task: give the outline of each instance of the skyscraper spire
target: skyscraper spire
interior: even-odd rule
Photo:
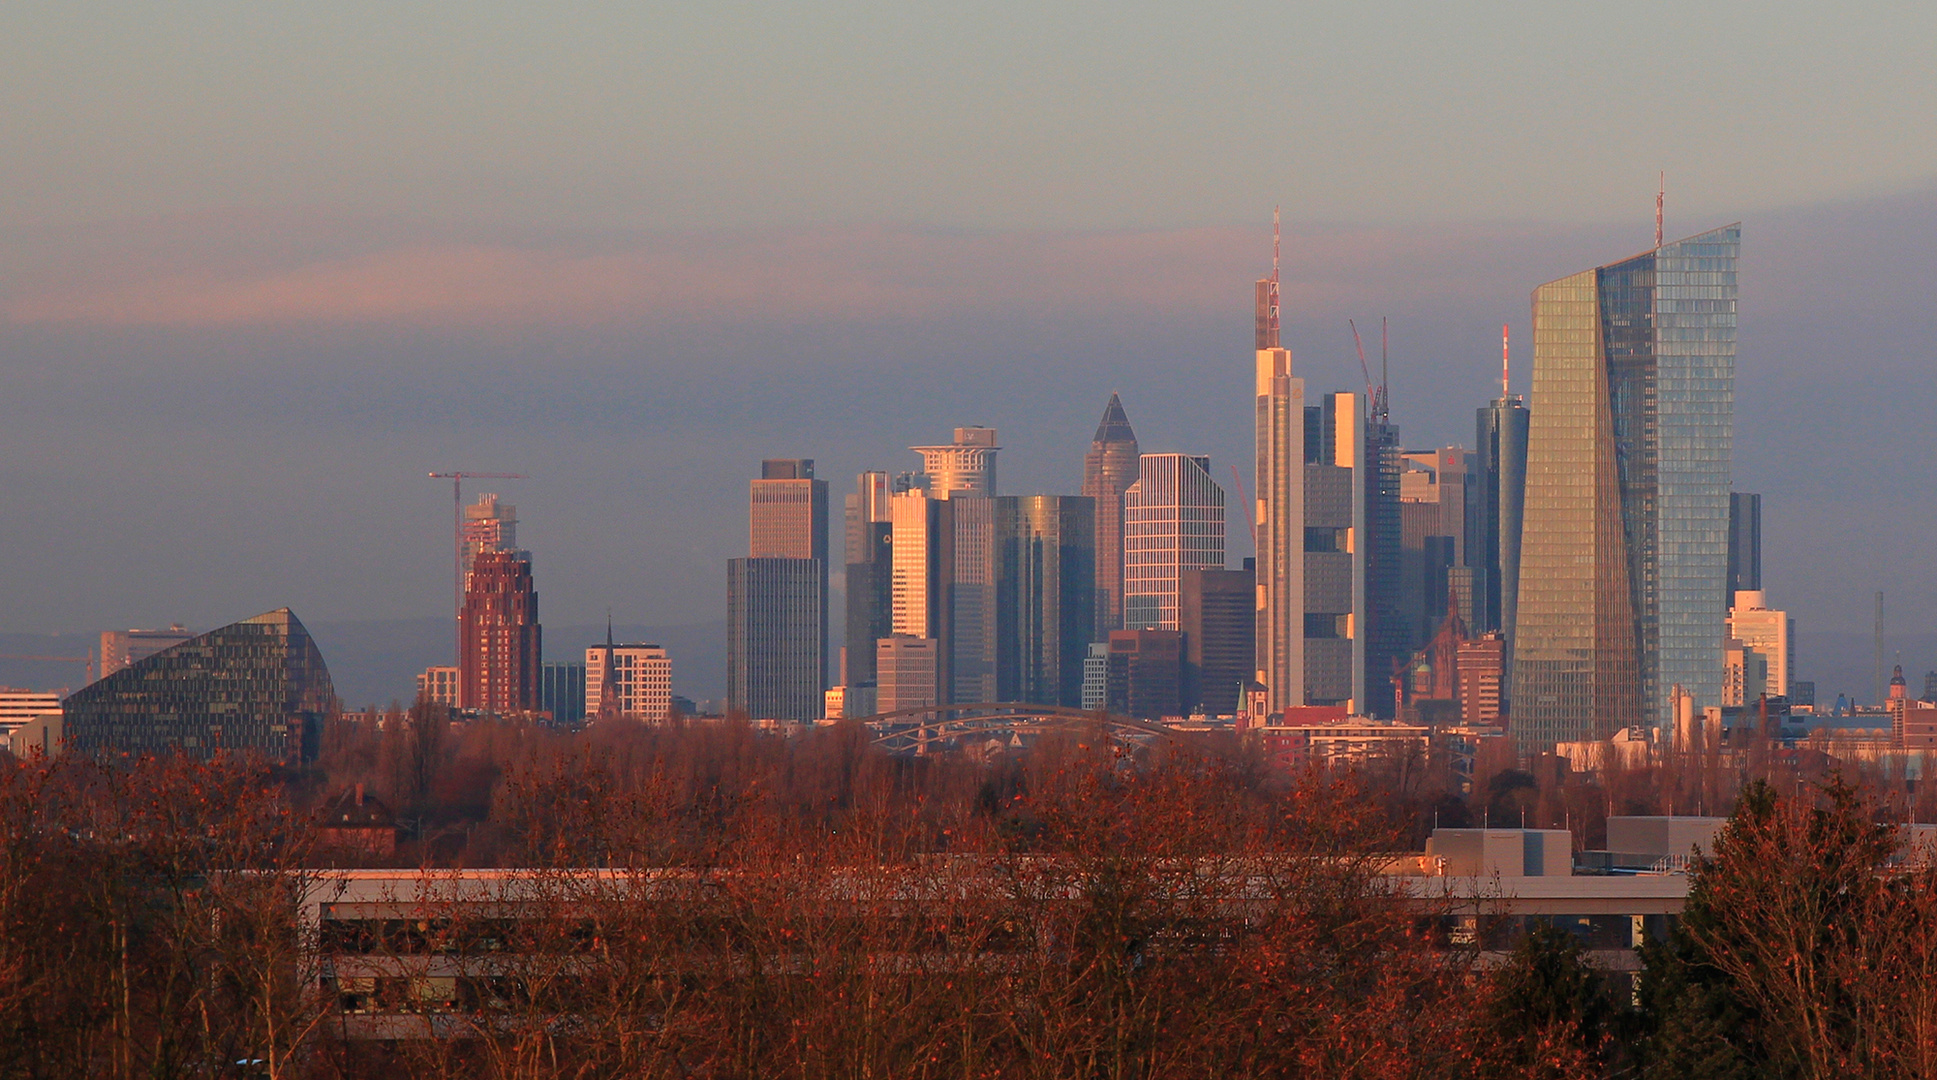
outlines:
[[[1509,395],[1510,382],[1509,377],[1509,324],[1503,324],[1502,329],[1502,400],[1506,399]]]
[[[616,649],[613,634],[611,612],[608,608],[608,625],[604,652],[598,675],[599,705],[593,720],[598,721],[609,721],[618,719],[623,715],[616,683],[615,660]]]

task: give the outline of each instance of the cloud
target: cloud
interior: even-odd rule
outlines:
[[[71,324],[135,327],[221,327],[305,324],[538,325],[779,320],[906,322],[967,313],[1046,313],[1101,309],[1152,314],[1217,311],[1243,304],[1248,283],[1268,266],[1262,230],[1227,228],[1112,233],[1022,232],[971,234],[880,228],[781,233],[722,232],[587,238],[393,237],[367,226],[353,239],[291,252],[287,222],[270,221],[219,236],[178,236],[133,256],[96,242],[57,271],[15,275],[34,284],[0,300],[0,312],[16,325]],[[1422,235],[1374,229],[1316,231],[1290,237],[1286,273],[1286,308],[1328,310],[1361,296],[1367,279],[1477,297],[1492,285],[1473,272],[1472,247],[1526,240],[1521,231],[1442,228]]]

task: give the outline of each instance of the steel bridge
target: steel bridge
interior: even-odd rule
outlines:
[[[961,738],[984,734],[1037,734],[1049,730],[1085,726],[1102,729],[1114,743],[1138,748],[1160,739],[1179,745],[1203,748],[1206,742],[1195,732],[1181,732],[1156,723],[1095,710],[1012,702],[977,702],[904,708],[853,719],[868,726],[874,732],[873,742],[896,754],[923,754],[952,745]]]

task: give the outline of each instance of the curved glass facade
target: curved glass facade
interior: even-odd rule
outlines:
[[[280,609],[208,632],[139,661],[70,695],[63,704],[65,735],[69,749],[92,753],[164,754],[177,751],[204,760],[225,752],[258,753],[270,759],[293,763],[314,758],[323,721],[339,708],[323,657],[301,622],[287,609]]]
[[[1739,224],[1665,245],[1640,256],[1545,284],[1533,293],[1535,355],[1512,681],[1512,726],[1522,751],[1547,750],[1554,742],[1602,738],[1631,723],[1671,723],[1671,690],[1679,684],[1700,705],[1720,704],[1728,539]]]

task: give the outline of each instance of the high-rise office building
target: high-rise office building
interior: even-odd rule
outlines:
[[[895,491],[890,498],[891,534],[891,629],[894,634],[935,640],[940,637],[936,544],[939,500],[931,498],[924,489]]]
[[[1255,411],[1256,587],[1255,678],[1264,688],[1265,704],[1271,714],[1304,703],[1305,493],[1306,414],[1304,381],[1292,375],[1292,353],[1281,345],[1276,235],[1272,276],[1257,283],[1255,329]]]
[[[279,609],[201,635],[143,659],[68,696],[62,703],[64,734],[68,747],[77,752],[180,753],[203,760],[230,752],[259,754],[270,760],[293,764],[316,757],[322,725],[339,707],[323,657],[301,623],[288,609]]]
[[[1356,538],[1366,535],[1368,500],[1362,479],[1367,471],[1364,399],[1356,393],[1330,393],[1306,409],[1303,535],[1303,597],[1304,679],[1301,705],[1345,705],[1357,711],[1371,711],[1383,695],[1370,688],[1366,677],[1368,574],[1371,565]]]
[[[1739,592],[1762,592],[1761,571],[1761,515],[1760,494],[1731,492],[1729,498],[1729,521],[1726,595],[1732,598]]]
[[[845,610],[845,636],[847,655],[846,687],[875,685],[875,642],[893,632],[893,559],[890,479],[885,472],[871,471],[859,474],[855,491],[846,495]]]
[[[1108,639],[1106,700],[1109,712],[1152,721],[1183,714],[1183,649],[1181,632],[1168,630],[1133,629],[1110,632]]]
[[[1467,563],[1473,570],[1477,599],[1472,623],[1476,631],[1500,630],[1511,651],[1518,586],[1530,414],[1520,396],[1507,393],[1503,375],[1503,396],[1477,411],[1472,512],[1468,520]]]
[[[728,567],[728,707],[754,719],[810,722],[820,718],[823,706],[825,659],[820,629],[825,625],[824,564],[815,558],[763,558],[730,559]],[[597,716],[596,702],[588,702],[588,708]]]
[[[939,704],[939,649],[936,640],[897,633],[877,641],[876,669],[877,673],[876,710],[881,713]]]
[[[499,503],[499,495],[487,493],[479,496],[477,502],[464,507],[461,530],[463,566],[470,567],[478,555],[487,552],[511,551],[517,549],[516,536],[517,517],[515,507]]]
[[[587,687],[586,683],[587,665],[582,662],[547,662],[541,665],[540,677],[539,708],[551,716],[554,726],[576,726],[584,721],[586,714]]]
[[[1519,590],[1511,671],[1512,730],[1522,751],[1548,750],[1555,742],[1605,738],[1618,728],[1643,721],[1664,728],[1673,723],[1672,689],[1679,686],[1699,708],[1721,703],[1725,617],[1739,226],[1731,225],[1540,286],[1533,295],[1535,355]]]
[[[1137,441],[1117,394],[1112,394],[1085,458],[1082,494],[1096,501],[1096,574],[1097,632],[1103,633],[1124,627],[1123,540],[1123,495],[1139,477],[1140,455]]]
[[[1402,600],[1414,642],[1422,642],[1431,637],[1445,616],[1449,595],[1462,598],[1461,619],[1471,626],[1472,575],[1466,571],[1465,554],[1467,536],[1466,515],[1469,499],[1470,455],[1461,447],[1447,447],[1435,450],[1403,452],[1400,485],[1402,548]]]
[[[542,636],[530,553],[522,551],[487,551],[476,556],[466,577],[465,601],[460,618],[459,706],[499,715],[538,709],[539,672],[542,659]]]
[[[167,630],[143,630],[109,631],[101,633],[98,677],[104,678],[132,664],[195,637],[182,624],[172,624]]]
[[[998,701],[997,654],[999,641],[995,499],[988,495],[956,491],[937,505],[936,557],[942,670],[947,675],[941,686],[945,701],[957,703]]]
[[[1401,500],[1402,454],[1398,426],[1391,423],[1382,406],[1374,405],[1364,426],[1363,471],[1357,485],[1365,502],[1363,560],[1365,582],[1363,663],[1359,665],[1360,683],[1367,697],[1359,711],[1382,717],[1391,715],[1393,695],[1387,691],[1394,674],[1411,653],[1414,630],[1404,603],[1403,522]]]
[[[635,718],[654,723],[664,721],[671,707],[672,662],[664,647],[647,643],[614,643],[587,647],[582,671],[605,673],[609,662],[610,677],[592,681],[585,684],[583,710],[588,716],[613,715]],[[612,698],[609,709],[606,700],[608,684]]]
[[[1225,560],[1225,492],[1209,475],[1209,458],[1173,453],[1143,455],[1137,480],[1124,494],[1124,604],[1126,627],[1133,629],[1177,629],[1177,600],[1180,575],[1186,567],[1224,568]]]
[[[997,700],[1076,707],[1081,705],[1084,659],[1096,633],[1096,501],[1088,496],[1000,496],[994,500],[998,590],[997,629]]]
[[[820,678],[825,685],[827,644],[828,500],[828,482],[814,478],[813,459],[769,459],[762,461],[760,477],[750,482],[749,540],[748,555],[752,558],[818,559],[821,567],[820,608],[820,648],[824,663]]]
[[[973,426],[955,428],[953,444],[910,448],[922,456],[927,489],[935,498],[945,499],[958,495],[994,496],[997,492],[996,477],[997,431],[991,428]]]
[[[1253,677],[1255,621],[1255,575],[1248,559],[1246,568],[1237,570],[1199,567],[1185,568],[1179,578],[1178,627],[1184,636],[1183,710],[1188,714],[1200,710],[1210,715],[1231,715],[1241,710],[1245,687]]]
[[[1794,658],[1790,619],[1786,611],[1767,609],[1764,592],[1757,590],[1745,590],[1733,594],[1726,624],[1728,636],[1756,653],[1761,659],[1765,680],[1761,685],[1744,685],[1744,703],[1752,703],[1765,693],[1772,697],[1789,697]]]

